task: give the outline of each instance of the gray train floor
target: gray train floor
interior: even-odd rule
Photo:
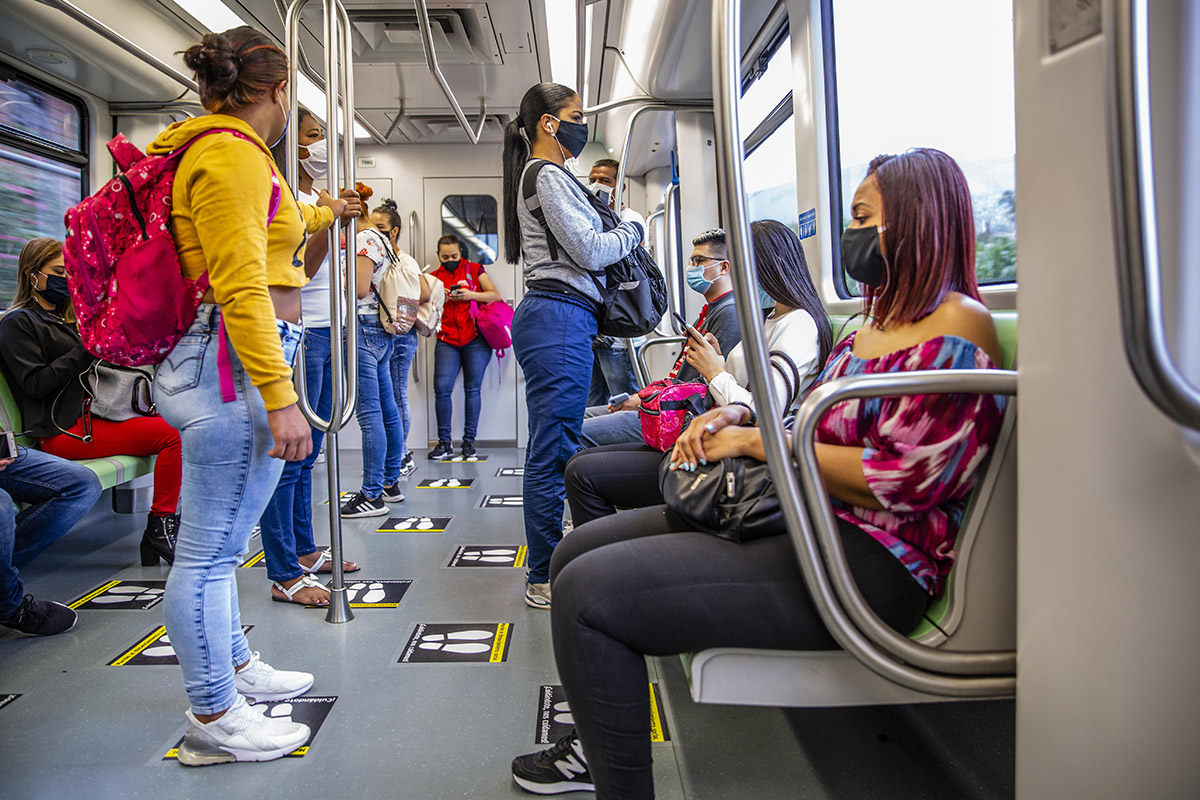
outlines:
[[[376,581],[412,581],[396,607],[355,608],[355,620],[340,626],[324,622],[324,611],[272,602],[264,568],[247,565],[236,570],[242,614],[251,647],[276,667],[309,670],[317,676],[310,698],[330,698],[290,709],[297,719],[317,708],[327,714],[306,754],[263,764],[236,764],[190,769],[164,757],[183,734],[185,701],[178,667],[153,663],[163,645],[151,636],[162,623],[161,610],[81,609],[75,631],[45,640],[0,633],[0,705],[9,693],[20,696],[0,708],[0,794],[6,798],[109,797],[318,797],[339,794],[405,799],[526,797],[508,777],[511,757],[535,749],[542,716],[542,687],[556,684],[547,613],[523,605],[524,569],[510,567],[448,567],[461,544],[508,551],[524,544],[520,507],[482,507],[486,496],[520,496],[521,479],[498,472],[522,466],[522,451],[496,448],[483,463],[430,462],[418,451],[418,472],[403,481],[408,499],[385,517],[342,521],[346,555],[364,566],[347,584],[368,583],[358,594],[391,586],[370,587]],[[1009,702],[939,704],[933,707],[792,710],[694,705],[678,659],[650,659],[650,674],[658,689],[667,740],[653,745],[657,793],[660,798],[999,798],[1013,794],[1013,704]],[[134,585],[167,579],[167,569],[139,567],[137,545],[144,518],[112,514],[106,495],[87,518],[23,572],[28,592],[69,603],[117,579]],[[507,653],[494,646],[479,663],[411,663],[436,651],[407,645],[421,623],[454,624],[497,638],[498,624],[507,623]],[[318,543],[329,541],[324,468],[318,466],[313,485]],[[341,472],[343,492],[358,488],[359,453],[344,452]],[[429,528],[420,518],[453,517],[443,532],[377,533],[378,528]],[[470,487],[417,488],[423,480],[472,479]],[[251,558],[261,547],[251,539]]]

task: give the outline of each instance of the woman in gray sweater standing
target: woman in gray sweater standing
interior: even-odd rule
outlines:
[[[579,156],[589,137],[580,99],[574,91],[560,84],[540,83],[530,88],[523,97],[518,116],[507,125],[504,138],[505,256],[510,264],[523,260],[526,292],[515,313],[512,330],[514,352],[525,376],[529,431],[523,487],[529,571],[525,602],[533,608],[550,609],[549,561],[560,538],[565,489],[565,463],[581,448],[580,434],[589,391],[600,298],[594,278],[602,278],[606,267],[620,260],[642,241],[644,231],[638,222],[626,221],[607,231],[587,197],[585,188],[568,170],[567,162]],[[526,192],[524,177],[530,168],[537,168],[536,177]],[[531,208],[544,215],[545,225],[537,220]]]

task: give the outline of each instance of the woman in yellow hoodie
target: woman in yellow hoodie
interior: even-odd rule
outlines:
[[[184,54],[185,64],[195,72],[207,115],[172,125],[155,140],[148,152],[166,154],[199,137],[181,158],[172,192],[171,223],[184,274],[193,279],[207,271],[210,287],[191,327],[162,364],[156,376],[155,399],[162,416],[181,433],[183,456],[181,508],[185,510],[164,603],[165,625],[181,665],[189,703],[187,732],[178,759],[187,765],[268,760],[284,756],[308,740],[307,726],[266,717],[245,702],[288,699],[305,693],[314,682],[311,674],[274,670],[249,649],[241,628],[233,569],[278,482],[285,460],[301,460],[311,452],[310,427],[297,407],[291,370],[300,337],[300,288],[306,281],[303,258],[305,236],[327,229],[337,219],[358,216],[360,202],[352,192],[343,200],[322,193],[316,205],[297,203],[270,155],[268,147],[282,136],[287,126],[288,63],[285,54],[264,35],[246,26],[218,34],[210,34]]]

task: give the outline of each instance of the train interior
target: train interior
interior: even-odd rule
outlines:
[[[104,144],[120,132],[141,148],[169,123],[205,112],[179,54],[206,32],[250,24],[286,47],[288,14],[297,20],[297,100],[319,118],[375,203],[393,197],[403,220],[400,245],[423,266],[437,264],[436,239],[454,232],[514,308],[525,293],[520,267],[503,260],[500,143],[527,87],[544,80],[577,87],[591,128],[578,173],[602,158],[620,161],[620,201],[646,218],[648,246],[666,276],[672,310],[694,320],[704,301],[682,278],[693,235],[775,218],[801,235],[809,271],[831,316],[844,322],[860,307],[854,282],[842,273],[839,243],[851,196],[873,155],[932,145],[958,158],[972,188],[981,292],[1001,330],[1015,401],[969,518],[971,560],[924,631],[891,650],[847,623],[849,650],[800,659],[770,651],[713,652],[650,659],[656,792],[663,798],[1194,797],[1200,736],[1192,611],[1200,605],[1199,493],[1200,241],[1194,225],[1200,201],[1200,2],[1016,0],[483,0],[30,0],[7,0],[0,8],[0,306],[13,296],[17,252],[31,236],[60,236],[63,211],[104,184],[116,171]],[[137,545],[151,487],[148,459],[114,458],[94,465],[106,494],[71,532],[20,573],[29,592],[79,609],[73,632],[46,640],[0,632],[0,735],[5,797],[198,797],[234,793],[486,798],[526,796],[510,779],[511,757],[550,745],[572,722],[555,670],[548,614],[525,606],[521,479],[528,433],[524,380],[511,353],[491,361],[485,374],[477,458],[434,461],[433,339],[423,339],[410,376],[410,447],[418,465],[385,518],[331,520],[328,487],[354,493],[362,476],[360,432],[352,417],[334,439],[340,475],[329,481],[328,456],[314,469],[313,518],[318,544],[338,535],[361,572],[345,575],[352,620],[330,624],[325,611],[273,603],[256,538],[236,576],[249,645],[275,666],[314,672],[313,691],[267,712],[307,722],[315,734],[302,750],[274,763],[184,770],[172,756],[185,728],[183,687],[159,608],[168,567],[139,567]],[[635,359],[640,383],[666,374],[679,352],[681,330],[667,314]],[[348,46],[335,56],[352,80],[352,102],[329,118],[326,26],[344,10]],[[463,426],[460,388],[456,389],[453,430]]]

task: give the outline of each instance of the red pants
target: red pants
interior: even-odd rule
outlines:
[[[70,460],[80,460],[119,455],[146,456],[158,455],[154,470],[154,487],[151,513],[158,515],[175,514],[179,499],[181,479],[181,441],[178,432],[160,417],[139,417],[122,422],[113,422],[93,417],[91,422],[92,430],[92,442],[86,443],[62,433],[41,441],[42,451]],[[83,435],[82,417],[69,429],[72,434]]]

